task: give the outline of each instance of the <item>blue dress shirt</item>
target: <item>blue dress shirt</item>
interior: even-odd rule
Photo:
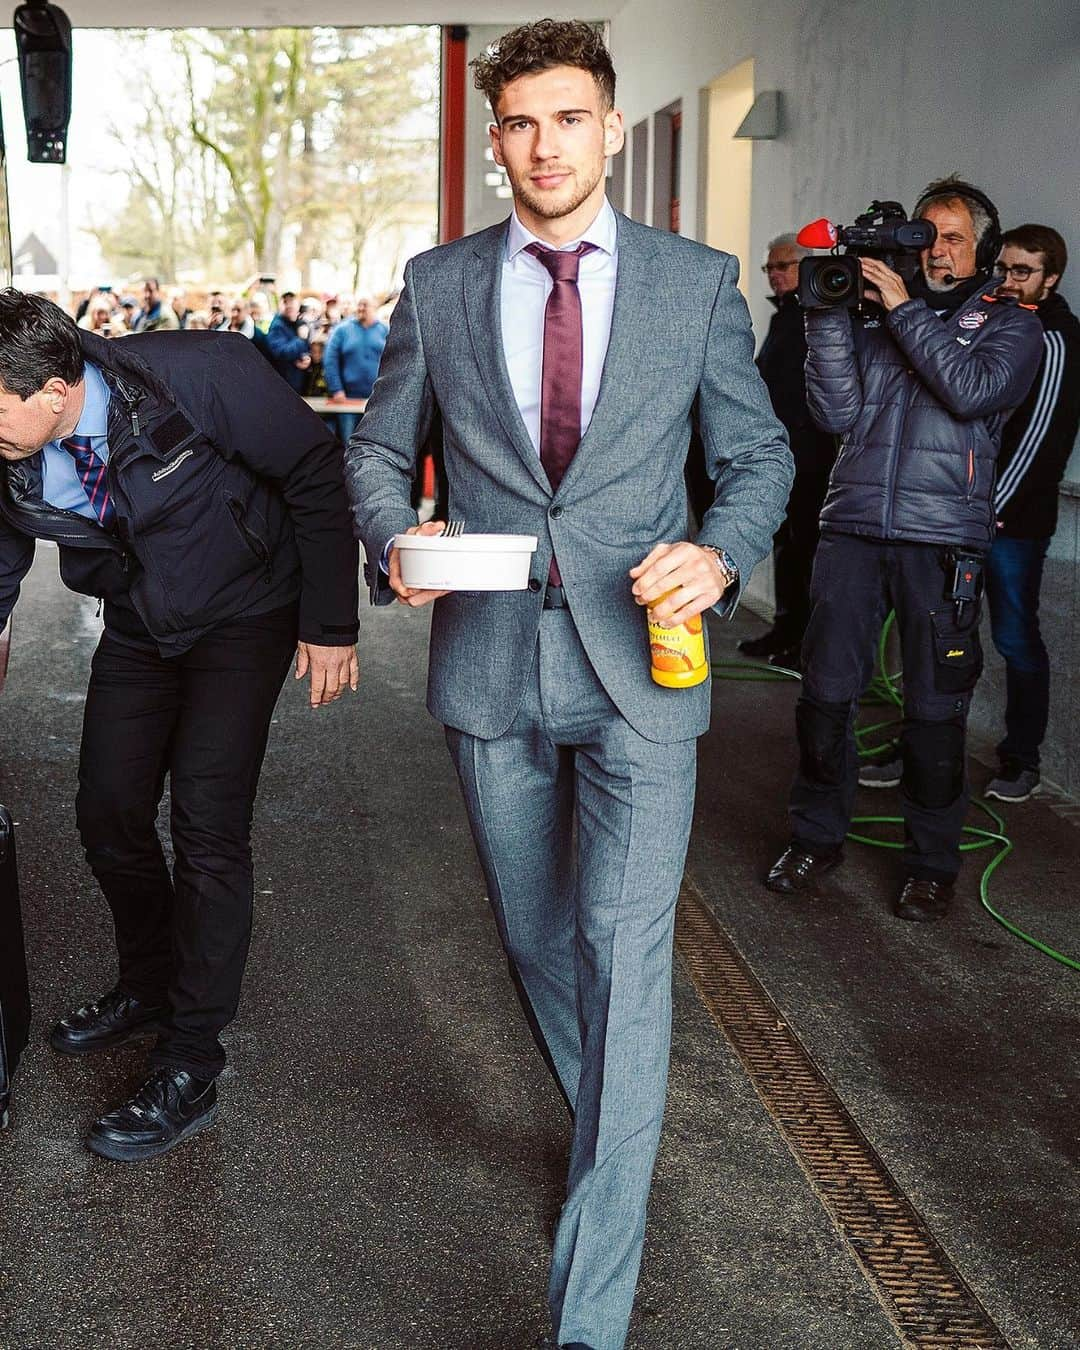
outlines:
[[[42,453],[43,497],[51,506],[72,511],[96,522],[97,516],[80,481],[74,459],[56,440],[44,445]],[[88,361],[85,366],[85,398],[83,410],[73,434],[90,437],[92,449],[104,462],[108,463],[107,421],[110,393],[100,370]]]

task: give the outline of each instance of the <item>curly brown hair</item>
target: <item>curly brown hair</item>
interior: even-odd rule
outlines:
[[[482,54],[471,62],[475,87],[484,94],[495,115],[497,102],[507,84],[521,76],[535,74],[560,66],[570,66],[585,70],[592,75],[600,91],[603,111],[607,113],[614,105],[616,77],[611,57],[597,28],[584,21],[543,19],[519,27],[501,36]]]

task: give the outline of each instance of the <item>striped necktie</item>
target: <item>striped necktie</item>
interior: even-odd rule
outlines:
[[[112,529],[115,518],[115,513],[108,489],[105,463],[93,450],[90,436],[72,435],[62,440],[60,444],[73,458],[79,478],[96,518],[105,529]]]

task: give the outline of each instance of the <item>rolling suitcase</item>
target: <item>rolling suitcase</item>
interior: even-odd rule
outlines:
[[[7,808],[0,806],[0,1129],[7,1127],[13,1076],[27,1041],[30,1019],[30,1003],[18,887],[13,821]]]

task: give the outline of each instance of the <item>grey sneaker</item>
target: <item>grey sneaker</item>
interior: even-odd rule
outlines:
[[[863,761],[859,766],[858,781],[861,786],[872,788],[888,788],[900,785],[902,774],[902,759],[897,757],[889,760],[873,760]]]
[[[990,781],[984,791],[984,796],[1009,803],[1019,803],[1027,800],[1041,791],[1040,771],[1018,766],[1006,766],[999,774]]]

